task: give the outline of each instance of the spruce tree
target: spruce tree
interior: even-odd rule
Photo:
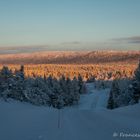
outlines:
[[[119,107],[119,105],[118,102],[119,104],[118,100],[121,93],[120,92],[119,84],[118,83],[119,81],[118,80],[114,80],[112,84],[112,85],[109,97],[107,108],[113,109]]]
[[[80,99],[80,95],[79,90],[78,81],[76,77],[74,77],[72,81],[73,95],[73,100],[77,105],[79,100]]]
[[[135,79],[132,85],[133,85],[133,98],[135,103],[138,103],[140,98],[140,60],[137,68],[135,72]]]
[[[78,78],[78,83],[79,89],[79,93],[82,94],[85,92],[85,88],[83,79],[81,75],[79,73]]]
[[[3,66],[2,70],[0,72],[0,89],[1,93],[0,91],[0,97],[1,97],[5,100],[7,100],[7,98],[10,98],[12,94],[12,92],[11,91],[14,84],[15,83],[13,79],[13,75],[11,70],[9,70],[9,68],[5,66]]]
[[[24,83],[25,79],[24,72],[24,66],[21,66],[20,70],[16,71],[15,74],[14,80],[15,82],[13,87],[12,88],[12,93],[13,91],[12,98],[22,101],[26,101],[26,98],[24,94],[25,87]]]
[[[107,107],[109,109],[114,109],[114,103],[113,94],[111,90],[109,97]]]

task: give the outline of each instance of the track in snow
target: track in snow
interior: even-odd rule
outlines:
[[[107,105],[107,102],[109,94],[110,89],[106,89],[96,90],[94,87],[94,83],[91,83],[87,84],[87,93],[83,95],[81,95],[81,98],[79,104],[79,109],[87,109],[91,110],[95,109],[93,110],[101,109],[105,109]]]

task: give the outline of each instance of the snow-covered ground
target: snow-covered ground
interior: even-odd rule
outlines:
[[[109,89],[103,90],[94,90],[92,83],[87,85],[88,89],[88,93],[86,95],[82,95],[79,105],[65,108],[60,110],[60,112],[57,109],[45,107],[39,107],[31,105],[26,103],[22,103],[14,101],[7,103],[3,101],[0,101],[0,140],[96,140],[131,139],[136,140],[140,139],[140,136],[138,136],[140,133],[140,104],[125,107],[112,110],[108,110],[104,107],[106,107],[106,102],[108,97]],[[60,127],[58,127],[58,118],[59,112],[60,114]],[[128,137],[124,137],[124,134],[130,134],[132,135]],[[138,134],[135,136],[131,134],[133,134]]]
[[[94,88],[94,84],[93,83],[89,83],[88,85],[87,83],[87,94],[83,95],[81,95],[81,97],[78,108],[81,109],[93,110],[97,110],[106,109],[108,97],[109,97],[109,93],[110,89],[104,89],[98,90]]]

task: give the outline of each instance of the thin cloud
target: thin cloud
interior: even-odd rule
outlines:
[[[48,49],[48,46],[38,45],[39,46],[35,45],[37,46],[19,46],[5,47],[0,47],[0,54],[9,54],[22,53],[35,52],[44,51]]]
[[[78,41],[74,41],[72,42],[62,42],[61,45],[80,45],[82,43]]]
[[[113,39],[112,40],[116,42],[125,43],[136,44],[140,44],[140,36],[133,36],[131,37],[126,37]]]

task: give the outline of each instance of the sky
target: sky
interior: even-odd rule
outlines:
[[[23,51],[46,50],[109,50],[140,50],[140,0],[0,0],[0,51],[18,51]]]

